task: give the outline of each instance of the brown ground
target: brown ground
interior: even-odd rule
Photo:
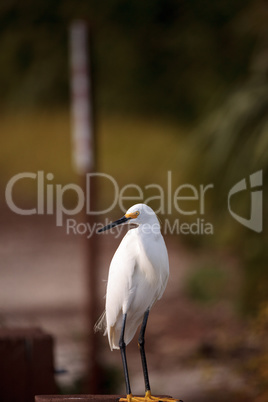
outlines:
[[[232,299],[239,286],[240,280],[238,265],[234,259],[224,253],[205,254],[201,251],[192,251],[181,245],[178,238],[166,239],[170,260],[171,276],[163,299],[155,305],[149,318],[146,348],[152,389],[155,393],[166,394],[181,398],[186,402],[195,401],[232,401],[232,395],[237,395],[251,390],[240,366],[239,342],[243,339],[243,325],[235,314],[232,301],[224,300],[208,305],[195,302],[188,299],[185,292],[185,281],[190,271],[203,260],[218,259],[226,266],[234,286],[229,295]],[[56,228],[53,218],[29,216],[21,217],[6,211],[1,211],[0,249],[1,260],[0,273],[0,326],[40,326],[55,337],[55,367],[62,372],[56,376],[60,386],[70,386],[83,375],[86,365],[85,351],[87,340],[85,313],[86,298],[85,263],[85,243],[81,236],[67,235],[63,228]],[[109,262],[119,241],[108,235],[99,236],[98,286],[100,294],[104,294]],[[133,392],[143,394],[143,382],[137,342],[133,341],[128,348],[129,367]],[[101,339],[100,359],[113,370],[121,373],[121,362],[120,353],[116,351],[111,352],[106,339],[97,334]],[[124,393],[124,383],[115,392]]]

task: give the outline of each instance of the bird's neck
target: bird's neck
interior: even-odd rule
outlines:
[[[137,229],[138,229],[139,233],[146,235],[147,234],[153,234],[157,235],[160,234],[160,226],[158,222],[154,222],[152,223],[148,223],[140,224]]]

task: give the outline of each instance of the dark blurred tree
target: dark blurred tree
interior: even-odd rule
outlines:
[[[94,32],[96,50],[94,60],[99,104],[109,109],[117,109],[145,114],[163,113],[188,121],[207,111],[211,104],[219,101],[222,95],[227,93],[232,85],[247,77],[249,61],[254,47],[254,32],[242,32],[235,23],[250,0],[228,0],[221,2],[194,0],[190,2],[183,0],[107,0],[104,4],[98,1],[68,0],[27,0],[23,2],[9,0],[0,5],[0,85],[1,89],[0,100],[2,106],[15,104],[19,106],[32,105],[51,105],[68,103],[68,25],[73,18],[84,18],[91,22]]]
[[[22,2],[8,1],[1,4],[0,9],[0,84],[1,90],[0,99],[2,106],[6,105],[25,107],[37,105],[42,106],[61,102],[68,95],[67,81],[68,77],[67,58],[67,43],[66,30],[60,8],[60,1],[43,0],[31,1]]]

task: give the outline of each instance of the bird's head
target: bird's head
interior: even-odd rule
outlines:
[[[136,204],[129,208],[123,217],[105,226],[99,230],[98,229],[98,233],[112,228],[116,226],[121,225],[127,223],[133,223],[137,225],[147,224],[150,225],[154,224],[158,224],[158,220],[156,215],[154,211],[150,207],[145,204],[139,203],[141,204]]]

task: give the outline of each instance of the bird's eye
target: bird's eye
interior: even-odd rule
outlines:
[[[131,213],[125,214],[125,217],[131,219],[129,218],[133,219],[136,219],[140,213],[139,211],[136,211]]]

